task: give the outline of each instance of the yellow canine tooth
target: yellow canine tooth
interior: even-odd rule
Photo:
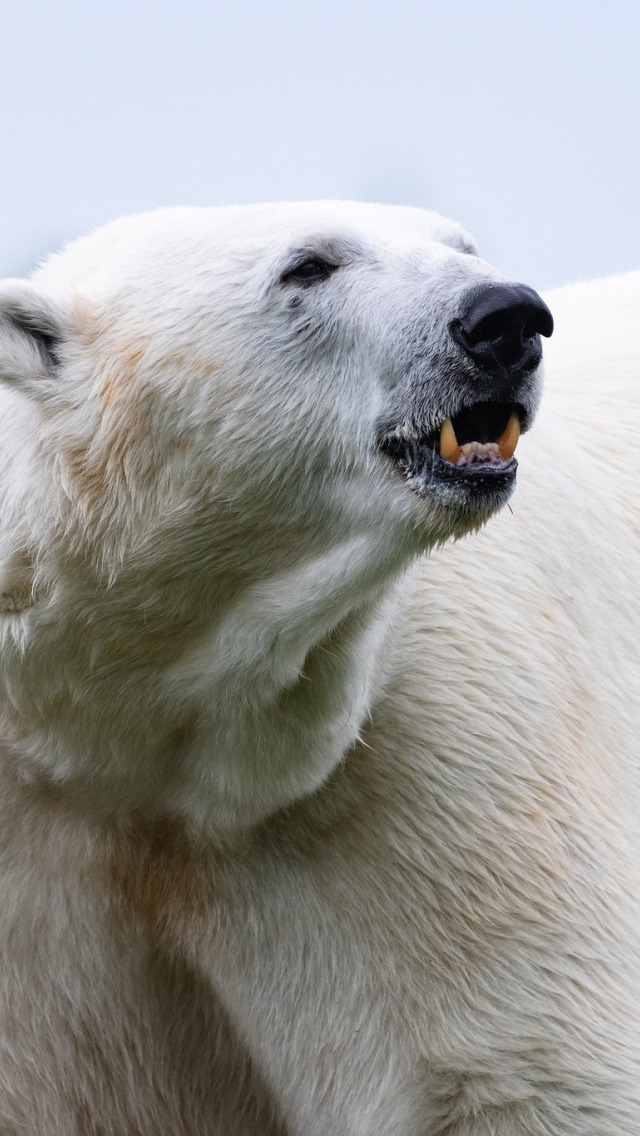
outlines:
[[[445,460],[455,465],[460,457],[461,452],[453,426],[450,417],[441,425],[440,442],[440,456]]]
[[[517,412],[513,412],[510,417],[506,428],[502,435],[498,438],[497,442],[502,460],[507,461],[513,456],[520,436],[520,422]]]

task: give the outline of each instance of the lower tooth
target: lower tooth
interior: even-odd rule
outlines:
[[[461,453],[453,425],[449,417],[442,425],[440,435],[440,456],[445,460],[453,464],[457,463]]]
[[[518,414],[514,411],[511,415],[505,430],[498,440],[500,455],[503,461],[508,461],[514,454],[520,435],[520,423]]]

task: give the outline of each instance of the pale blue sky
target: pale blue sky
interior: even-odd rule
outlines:
[[[404,202],[436,209],[460,220],[478,239],[483,253],[505,273],[539,287],[640,266],[640,3],[636,0],[353,0],[236,0],[236,4],[183,0],[0,0],[1,95],[0,275],[19,274],[60,243],[118,215],[170,204],[211,204],[329,196]]]

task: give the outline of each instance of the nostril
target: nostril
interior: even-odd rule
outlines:
[[[494,341],[519,330],[519,323],[511,310],[501,309],[476,321],[464,320],[459,320],[461,333],[466,344],[472,349],[477,343]]]
[[[451,324],[450,329],[453,338],[474,361],[485,367],[533,369],[541,358],[540,335],[551,336],[553,329],[553,319],[546,304],[533,289],[521,284],[489,284],[473,290],[460,317]]]

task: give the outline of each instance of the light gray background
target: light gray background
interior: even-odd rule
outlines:
[[[540,287],[640,266],[640,3],[636,0],[291,0],[244,0],[202,3],[197,0],[0,0],[0,207],[0,275],[20,274],[64,241],[117,215],[169,204],[212,204],[331,196],[425,205],[457,218],[477,237],[483,254],[508,274]]]

